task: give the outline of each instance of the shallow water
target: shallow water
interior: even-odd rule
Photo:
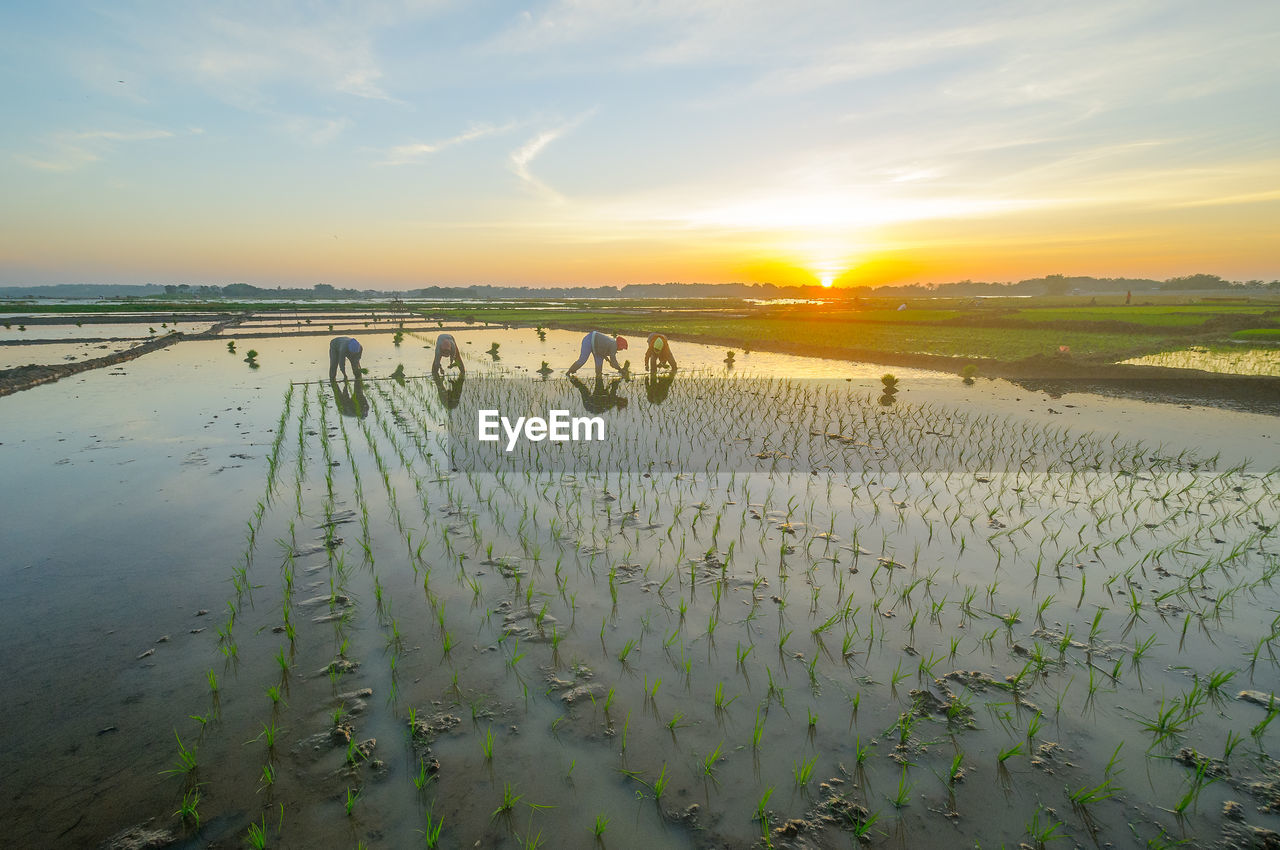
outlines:
[[[752,813],[767,789],[774,827],[830,798],[822,782],[879,818],[870,828],[877,844],[910,847],[1017,844],[1032,818],[1060,820],[1077,843],[1124,842],[1132,832],[1216,841],[1222,800],[1245,793],[1225,781],[1207,787],[1184,819],[1170,815],[1195,773],[1165,757],[1185,744],[1220,758],[1229,731],[1243,738],[1230,761],[1239,783],[1258,774],[1277,741],[1259,706],[1208,697],[1178,734],[1157,743],[1143,725],[1215,669],[1236,671],[1223,693],[1274,686],[1273,637],[1277,436],[1276,418],[1073,394],[1054,398],[1009,384],[894,369],[903,386],[892,406],[878,404],[880,367],[740,351],[730,373],[723,350],[676,344],[683,368],[662,403],[652,404],[641,380],[618,385],[629,406],[606,413],[614,440],[564,473],[533,452],[516,464],[469,438],[474,410],[491,403],[520,412],[578,399],[559,373],[577,356],[578,333],[482,330],[457,332],[470,370],[457,408],[447,410],[428,370],[432,337],[364,337],[370,380],[403,364],[410,381],[367,380],[361,417],[341,415],[331,385],[314,383],[328,365],[325,339],[256,339],[257,370],[219,341],[181,343],[127,363],[5,398],[0,460],[10,492],[0,599],[16,709],[0,736],[11,792],[8,821],[18,844],[88,846],[150,816],[172,825],[184,790],[175,736],[197,749],[202,831],[188,833],[191,846],[238,846],[252,820],[285,846],[421,844],[427,813],[444,818],[444,846],[590,845],[597,815],[609,818],[603,841],[616,846],[749,846],[761,833]],[[374,693],[352,725],[386,767],[343,771],[345,748],[331,744],[333,695],[366,687]],[[420,751],[407,733],[411,711],[418,718],[449,712],[461,721],[430,745],[441,772],[423,793],[413,787]],[[926,709],[913,688],[948,699],[937,678],[954,669],[1021,678],[1019,690],[948,680],[956,719]],[[645,469],[654,446],[681,463],[722,453],[733,462],[717,473]],[[782,473],[777,453],[808,459],[822,452],[843,459],[839,469]],[[1109,780],[1123,793],[1078,810],[1064,794]],[[849,846],[851,835],[828,823],[808,838],[819,846]],[[316,672],[339,656],[361,664],[335,680]],[[599,688],[568,706],[558,681]],[[545,359],[558,369],[545,383],[528,374]],[[961,783],[946,781],[955,753],[968,773]],[[507,782],[522,800],[497,815]],[[671,815],[698,803],[697,828]],[[1278,826],[1248,806],[1250,823]],[[348,817],[347,788],[363,789]]]

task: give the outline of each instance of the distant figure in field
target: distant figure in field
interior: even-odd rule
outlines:
[[[617,395],[617,390],[621,383],[621,378],[613,378],[606,389],[602,377],[597,376],[593,389],[575,377],[570,376],[570,380],[573,385],[580,393],[584,409],[591,413],[603,413],[614,408],[625,408],[629,402],[626,398]]]
[[[461,359],[459,346],[451,334],[439,334],[435,346],[435,353],[431,373],[434,376],[441,374],[443,370],[441,366],[442,358],[450,357],[450,367],[457,367],[459,374],[465,374],[465,368]]]
[[[664,366],[674,371],[677,367],[676,362],[670,348],[670,344],[664,335],[657,333],[651,333],[648,338],[648,346],[645,356],[645,369],[651,372],[656,371],[660,366]]]
[[[589,357],[594,357],[595,363],[595,372],[597,381],[601,380],[603,361],[608,359],[613,368],[622,373],[623,369],[617,362],[617,352],[628,348],[628,342],[621,336],[612,336],[596,331],[591,331],[583,338],[579,359],[569,368],[568,373],[571,377],[583,366]]]
[[[446,379],[441,372],[433,372],[434,381],[441,404],[447,410],[452,410],[458,407],[460,401],[465,378],[464,373],[460,373],[456,378]]]
[[[1126,292],[1125,305],[1130,305],[1132,296],[1131,290]]]
[[[356,339],[347,337],[337,337],[331,340],[330,347],[329,377],[331,381],[335,381],[337,372],[341,368],[344,380],[347,376],[346,365],[349,361],[353,371],[353,375],[357,380],[361,380],[360,358],[362,354],[362,346]]]

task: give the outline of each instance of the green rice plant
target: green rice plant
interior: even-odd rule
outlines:
[[[761,714],[760,708],[756,707],[755,718],[752,737],[752,743],[753,749],[758,749],[762,741],[764,730],[764,718]]]
[[[737,695],[725,701],[723,682],[718,682],[715,687],[714,696],[714,704],[717,711],[723,711],[727,709],[737,697]]]
[[[185,793],[179,807],[173,814],[183,822],[192,824],[193,828],[198,830],[200,825],[200,817],[198,808],[201,796],[197,788],[192,788]]]
[[[716,746],[716,748],[703,758],[702,763],[704,775],[714,779],[717,762],[720,760],[723,741]]]
[[[957,752],[954,756],[950,765],[948,773],[948,781],[952,784],[962,780],[965,772],[962,765],[964,756],[964,752]]]
[[[250,823],[247,831],[246,842],[255,850],[263,850],[266,846],[266,837],[265,814],[260,823]]]
[[[491,761],[493,756],[493,744],[494,740],[491,729],[487,729],[485,736],[481,743],[483,756],[485,761]]]
[[[178,745],[178,760],[175,767],[161,773],[165,774],[192,775],[197,771],[197,754],[195,748],[188,749],[183,743],[175,728],[174,732]]]
[[[879,818],[879,811],[870,813],[868,817],[859,822],[852,824],[851,828],[854,836],[859,842],[870,842],[869,836],[872,828]]]
[[[895,797],[891,801],[896,808],[901,809],[908,803],[910,794],[914,787],[914,783],[907,783],[907,769],[905,765],[902,770]]]
[[[266,693],[273,705],[278,705],[281,699],[281,692],[278,686],[273,685],[266,688]]]
[[[348,787],[346,793],[345,803],[344,803],[346,815],[350,818],[353,814],[354,808],[361,795],[361,789],[355,789]]]
[[[1033,740],[1040,729],[1042,724],[1043,716],[1041,713],[1035,713],[1028,722],[1027,733],[1027,741],[1030,748],[1033,744]]]
[[[1036,843],[1037,847],[1042,848],[1049,842],[1064,837],[1057,834],[1063,824],[1046,811],[1038,807],[1031,820],[1025,827],[1026,832]],[[1042,811],[1046,814],[1044,821],[1040,820]]]
[[[1132,665],[1137,666],[1140,664],[1142,659],[1155,643],[1157,636],[1153,633],[1144,641],[1139,641],[1135,638],[1135,646],[1132,655]]]
[[[1109,777],[1097,786],[1081,788],[1070,794],[1069,798],[1073,805],[1085,811],[1089,805],[1117,796],[1121,791],[1120,787],[1116,785],[1113,778]]]
[[[869,757],[869,751],[867,747],[861,743],[860,736],[855,738],[855,762],[859,765],[864,765],[867,761]]]
[[[1205,760],[1201,760],[1198,764],[1195,775],[1190,780],[1188,789],[1175,805],[1173,811],[1179,816],[1183,815],[1188,807],[1194,806],[1204,788],[1216,782],[1221,777],[1213,777],[1206,780],[1206,770],[1209,763]]]
[[[436,820],[430,810],[426,814],[425,830],[420,830],[424,837],[425,846],[430,850],[439,846],[440,839],[443,823],[443,816]]]
[[[1209,693],[1214,694],[1220,693],[1222,688],[1235,676],[1237,671],[1231,670],[1215,670],[1210,675],[1206,686]]]
[[[1229,761],[1234,750],[1243,740],[1243,736],[1238,735],[1229,730],[1227,736],[1224,752],[1223,761]]]
[[[624,664],[627,662],[627,658],[634,649],[636,645],[636,639],[628,639],[619,653],[618,657],[620,662]]]
[[[496,817],[501,814],[506,814],[511,812],[514,808],[515,804],[522,800],[523,795],[515,794],[510,782],[505,782],[503,796],[499,806],[491,813],[491,819]]]
[[[595,821],[593,828],[593,834],[597,840],[601,840],[605,832],[610,821],[608,817],[603,814],[596,814]]]
[[[667,765],[665,761],[661,768],[658,776],[655,780],[652,786],[655,800],[660,800],[664,793],[666,788],[669,783],[669,778],[667,775]]]
[[[414,775],[413,780],[415,786],[419,791],[423,791],[431,780],[434,779],[434,774],[429,773],[426,762],[421,758],[419,761],[419,769],[418,773]]]
[[[1143,729],[1153,735],[1152,748],[1183,733],[1191,721],[1201,713],[1197,711],[1190,711],[1180,698],[1169,701],[1162,699],[1155,715],[1150,718],[1138,715],[1138,720]]]
[[[269,788],[273,786],[276,778],[276,770],[270,762],[263,766],[260,776],[262,783],[259,787],[260,791],[265,788]]]
[[[1266,717],[1256,725],[1250,729],[1250,733],[1261,750],[1261,740],[1265,731],[1274,718],[1280,714],[1280,708],[1274,707],[1270,708]]]
[[[816,762],[816,755],[806,760],[793,763],[793,775],[795,780],[795,784],[799,787],[804,787],[809,781],[812,775]]]
[[[998,761],[1001,765],[1011,757],[1022,753],[1022,743],[1020,742],[1005,750],[1000,750],[998,753]]]

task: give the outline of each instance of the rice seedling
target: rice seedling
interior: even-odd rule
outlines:
[[[795,780],[795,784],[799,787],[803,787],[808,784],[816,764],[817,756],[813,756],[808,759],[793,763],[793,775]]]
[[[189,823],[194,829],[198,830],[200,826],[200,815],[198,809],[201,797],[198,789],[192,788],[185,792],[178,809],[172,814],[185,824]]]
[[[1038,807],[1033,814],[1031,821],[1026,824],[1025,829],[1026,834],[1030,836],[1038,848],[1042,848],[1050,842],[1064,837],[1057,832],[1063,827],[1062,822],[1058,821],[1045,809]]]
[[[702,759],[702,766],[704,775],[710,778],[714,779],[717,765],[721,758],[721,750],[724,742],[721,742],[709,753]]]
[[[515,794],[510,782],[505,782],[502,799],[499,805],[491,814],[491,818],[495,818],[501,814],[508,814],[513,810],[515,805],[523,799],[523,795]]]
[[[601,841],[611,819],[602,814],[596,814],[595,821],[593,827],[593,834],[597,841]]]
[[[267,839],[267,834],[264,815],[260,823],[255,822],[251,822],[247,829],[246,842],[255,850],[262,850],[266,847]]]
[[[998,761],[1001,765],[1010,758],[1023,752],[1022,743],[1018,742],[1011,747],[1006,749],[1001,749],[998,753]]]
[[[347,787],[344,806],[346,815],[349,817],[353,816],[355,806],[361,795],[361,789]]]
[[[914,783],[907,783],[907,767],[903,766],[895,795],[891,801],[896,808],[901,809],[906,806],[909,800],[910,794],[914,787]]]
[[[1194,806],[1204,788],[1218,781],[1221,777],[1215,776],[1207,778],[1206,771],[1209,762],[1202,759],[1197,766],[1196,772],[1190,780],[1188,789],[1175,805],[1173,811],[1180,816],[1184,814],[1188,808]]]
[[[428,811],[425,816],[425,829],[420,831],[424,837],[424,842],[428,850],[432,850],[440,845],[440,837],[444,820],[443,816],[434,819],[432,812]]]
[[[162,772],[162,774],[175,774],[191,776],[196,772],[198,766],[196,748],[186,748],[176,730],[173,731],[178,745],[178,758],[175,767]]]

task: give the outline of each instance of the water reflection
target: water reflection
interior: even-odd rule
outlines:
[[[594,386],[590,387],[579,379],[571,375],[568,380],[580,393],[584,410],[593,413],[602,413],[615,408],[621,409],[627,406],[628,400],[624,397],[617,395],[618,389],[622,382],[621,378],[613,378],[606,387],[602,377],[597,377],[594,382]]]
[[[652,373],[645,378],[646,396],[649,402],[655,405],[662,404],[667,398],[674,379],[674,373],[659,376]]]
[[[465,375],[461,373],[456,377],[447,379],[441,374],[437,373],[432,377],[441,403],[445,409],[450,410],[457,408],[461,400],[462,392],[465,379]]]
[[[368,415],[369,407],[364,391],[363,381],[357,376],[353,382],[345,377],[340,385],[336,380],[331,380],[330,386],[334,396],[336,406],[342,415],[363,419]]]

